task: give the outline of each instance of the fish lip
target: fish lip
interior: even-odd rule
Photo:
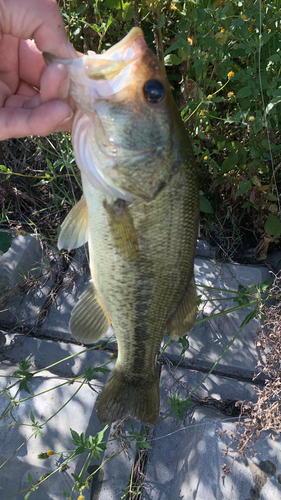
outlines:
[[[136,52],[142,52],[147,46],[145,41],[143,32],[141,28],[136,27],[131,29],[129,33],[125,37],[102,54],[96,54],[92,51],[89,51],[88,54],[80,55],[76,58],[68,59],[62,59],[56,58],[52,53],[43,52],[43,56],[46,63],[48,65],[52,63],[57,63],[69,66],[75,66],[82,63],[85,68],[87,68],[87,62],[89,63],[94,59],[98,61],[102,59],[111,61],[120,59],[125,60],[129,63],[135,58],[134,51],[132,47],[135,43]]]
[[[126,57],[124,53],[124,49],[129,48],[136,42],[136,45],[140,48],[144,48],[146,47],[146,43],[144,39],[144,35],[142,29],[138,27],[133,27],[130,31],[125,37],[106,51],[103,55],[104,56],[109,56],[109,58],[115,58],[116,54],[119,54],[120,50],[123,53],[119,56],[122,57]]]

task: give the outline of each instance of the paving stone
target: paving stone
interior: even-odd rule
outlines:
[[[35,485],[43,474],[50,473],[57,467],[61,466],[63,462],[61,452],[74,449],[70,428],[76,431],[79,435],[84,431],[86,438],[90,435],[94,435],[103,429],[97,418],[95,404],[96,399],[101,387],[101,382],[93,381],[94,386],[98,392],[94,392],[87,384],[81,385],[81,382],[75,382],[69,385],[68,379],[60,378],[47,371],[43,371],[31,379],[29,383],[31,395],[44,393],[17,405],[12,412],[14,420],[8,412],[1,422],[2,430],[0,434],[0,460],[2,465],[8,458],[7,464],[1,467],[0,484],[0,494],[1,500],[5,500],[21,491],[17,498],[23,500],[29,486],[28,475],[30,473]],[[66,472],[58,471],[42,484],[34,495],[41,500],[61,500],[63,496],[63,485],[69,494],[74,483],[72,473],[79,474],[86,458],[86,454],[78,456],[74,461],[69,463],[69,468]],[[34,431],[30,417],[31,408],[33,409],[35,420],[41,424],[49,420],[42,429],[43,436],[30,437]],[[1,367],[0,375],[11,376],[17,367],[6,362]],[[22,389],[18,394],[16,388],[11,388],[11,395],[17,401],[30,395]],[[38,454],[50,450],[59,453],[45,460],[38,459]],[[1,414],[5,409],[9,399],[2,394],[0,399]],[[86,489],[83,493],[86,500],[90,500],[90,492]],[[1,388],[5,387],[7,379],[1,377]],[[100,463],[94,460],[92,466],[96,466]],[[74,500],[78,498],[78,492],[73,495]],[[103,438],[107,439],[108,431]],[[11,426],[15,420],[18,423]],[[60,384],[64,386],[56,387]]]
[[[20,235],[13,237],[12,244],[8,251],[0,257],[0,285],[15,286],[22,278],[22,276],[32,273],[35,277],[39,273],[42,264],[43,254],[40,242],[40,239],[36,238],[35,235],[30,235],[28,234],[25,236]]]
[[[239,409],[235,409],[235,402],[248,401],[257,401],[257,394],[254,383],[246,382],[212,374],[205,378],[207,374],[197,371],[166,364],[161,370],[160,388],[161,404],[161,413],[160,417],[170,412],[171,408],[168,402],[168,398],[171,398],[176,392],[183,398],[188,397],[191,393],[193,394],[192,401],[197,401],[203,404],[220,408],[227,414],[239,413]]]
[[[231,418],[216,409],[194,405],[186,414],[185,418],[177,424],[175,416],[170,416],[155,426],[154,433],[154,439],[151,443],[153,447],[146,468],[146,479],[143,490],[143,500],[206,500],[277,500],[281,498],[280,485],[278,478],[281,471],[281,456],[280,452],[281,438],[273,442],[266,433],[266,438],[259,440],[255,446],[257,456],[249,456],[244,460],[240,459],[235,461],[230,475],[222,481],[222,468],[224,464],[231,466],[233,455],[224,457],[224,452],[230,441],[229,433],[233,428],[237,418]],[[185,391],[182,385],[173,378],[170,390],[170,396],[176,391],[180,397],[184,397]],[[161,380],[162,393],[167,390],[166,385],[167,381],[165,375]],[[214,380],[210,380],[210,388],[205,387],[204,391],[208,392],[212,387]],[[229,386],[229,396],[233,397],[233,387]],[[162,415],[167,414],[167,409],[162,407]],[[266,467],[272,471],[265,473]],[[222,392],[220,387],[216,392]]]
[[[1,298],[0,301],[0,327],[9,331],[18,330],[23,327],[26,330],[33,331],[37,329],[38,323],[42,309],[42,307],[51,291],[54,281],[53,279],[49,279],[45,282],[44,276],[39,279],[37,284],[32,287],[32,289],[21,291],[17,289],[11,291],[10,296],[6,296],[1,305]]]
[[[208,258],[214,257],[217,249],[216,247],[212,246],[205,240],[201,239],[197,239],[196,252],[196,256],[199,257],[197,256]]]
[[[53,277],[54,273],[54,268],[59,265],[59,258],[58,254],[52,257],[52,263],[43,253],[40,240],[34,236],[29,235],[25,236],[17,236],[13,238],[12,246],[0,259],[0,326],[8,330],[23,327],[30,330],[36,329],[41,310],[52,288],[54,281]]]
[[[69,267],[64,275],[63,281],[53,303],[48,310],[45,321],[42,324],[40,330],[40,334],[55,339],[73,340],[69,327],[69,323],[72,311],[80,296],[88,285],[90,275],[87,255],[83,247],[76,250]]]
[[[202,295],[202,299],[209,299],[208,302],[203,302],[200,307],[200,311],[197,318],[198,323],[192,330],[189,336],[190,348],[181,356],[182,346],[176,342],[169,345],[165,352],[166,356],[175,363],[180,363],[188,367],[209,370],[218,359],[238,331],[242,322],[252,309],[241,309],[214,319],[209,320],[210,315],[222,312],[229,308],[236,307],[238,304],[232,300],[218,300],[233,296],[228,290],[238,290],[239,284],[245,287],[261,283],[270,277],[267,268],[230,264],[214,263],[205,259],[195,258],[195,280],[198,285],[204,285],[213,289],[211,290],[198,287],[198,294]],[[261,323],[256,318],[243,328],[239,336],[217,365],[216,370],[225,375],[240,377],[251,380],[258,360],[258,354],[255,346],[256,332]],[[208,320],[200,324],[201,319]],[[213,287],[221,289],[215,291]]]
[[[112,354],[96,349],[88,350],[84,347],[76,345],[71,343],[57,342],[50,340],[28,337],[22,334],[5,334],[6,341],[0,350],[0,360],[7,360],[13,363],[18,363],[24,361],[27,357],[32,370],[40,370],[47,367],[54,375],[72,378],[80,375],[85,372],[85,367],[92,365],[94,368],[109,361]],[[104,383],[107,376],[97,372],[97,374]],[[111,370],[114,365],[114,361],[105,367]],[[57,363],[55,366],[49,367],[55,363]],[[60,361],[66,358],[69,358],[64,361]]]

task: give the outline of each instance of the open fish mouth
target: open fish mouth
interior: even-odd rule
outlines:
[[[126,85],[126,81],[130,81],[130,79],[135,70],[135,65],[141,58],[147,46],[141,28],[133,28],[126,37],[102,54],[97,54],[89,50],[87,55],[67,60],[55,58],[53,55],[46,53],[43,54],[47,64],[54,62],[62,64],[68,67],[70,78],[70,93],[79,106],[79,104],[83,106],[83,102],[87,103],[89,112],[89,103],[94,100],[106,99],[122,90]],[[92,79],[93,85],[90,84]]]

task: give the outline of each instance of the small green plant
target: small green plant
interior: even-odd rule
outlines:
[[[193,403],[191,401],[185,400],[179,397],[177,393],[175,393],[172,398],[168,398],[168,401],[171,407],[177,418],[176,422],[177,424],[180,419],[183,419],[184,415],[184,411],[192,406]]]

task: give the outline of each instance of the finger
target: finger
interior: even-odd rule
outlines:
[[[19,74],[19,78],[24,81],[30,85],[40,88],[40,80],[42,75],[46,68],[46,65],[41,52],[37,47],[34,41],[28,40],[20,40],[19,45],[19,65],[18,70]]]
[[[23,137],[30,135],[45,136],[55,131],[70,130],[71,128],[73,113],[72,109],[65,103],[60,101],[50,101],[34,109],[30,109],[7,107],[0,109],[0,140],[4,140],[11,137],[16,138]]]
[[[76,57],[76,51],[68,41],[62,17],[58,6],[55,0],[27,0],[23,1],[15,0],[0,0],[0,31],[6,34],[10,34],[16,37],[24,39],[34,38],[36,44],[40,51],[44,51],[49,52],[60,58],[71,58]]]
[[[41,102],[43,103],[57,98],[62,99],[66,98],[68,94],[69,88],[69,74],[67,68],[61,64],[53,63],[46,69],[42,76],[40,84],[41,96]]]
[[[4,106],[5,101],[11,96],[11,90],[6,83],[0,80],[0,109],[3,105]]]
[[[37,90],[23,82],[21,82],[18,89],[17,94],[12,95],[7,98],[5,102],[5,107],[10,107],[19,108],[24,107],[26,103],[32,101],[35,103],[30,107],[38,107],[40,104],[40,95]]]
[[[1,55],[0,60],[0,80],[5,83],[10,90],[10,93],[14,93],[16,91],[18,84],[18,55],[19,51],[18,49],[19,43],[19,39],[9,35],[5,35],[7,36],[0,37],[0,51]],[[0,33],[1,35],[1,28]]]

